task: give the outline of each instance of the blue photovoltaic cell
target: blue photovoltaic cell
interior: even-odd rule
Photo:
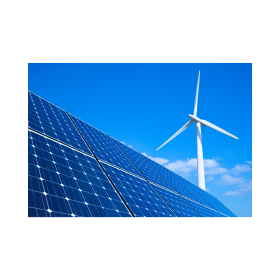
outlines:
[[[182,197],[172,192],[166,190],[157,186],[153,185],[153,186],[155,189],[159,194],[179,217],[197,217],[199,216],[187,203]]]
[[[61,109],[30,92],[28,92],[28,126],[33,129],[69,145],[85,152],[91,154],[90,150],[88,148],[71,121],[68,116],[66,112]]]
[[[177,181],[166,168],[157,163],[150,159],[144,156],[143,157],[160,173],[177,192],[186,197],[195,201],[198,201],[192,194]]]
[[[153,189],[146,181],[122,171],[109,165],[102,163],[103,167],[126,202],[133,213],[137,217],[174,217],[175,215],[166,204]]]
[[[125,170],[140,176],[139,172],[138,172],[130,162],[121,151],[114,143],[108,135],[102,132],[90,125],[86,123],[71,115],[72,119],[81,133],[92,150],[97,158],[105,161]]]
[[[136,167],[147,180],[164,187],[173,191],[177,191],[169,184],[168,184],[166,180],[148,163],[141,154],[137,152],[125,145],[118,141],[114,139],[113,140],[117,145],[124,153]]]
[[[129,217],[131,214],[98,164],[95,159],[91,157],[60,144],[48,138],[29,131],[28,144],[28,159],[29,195],[28,199],[29,211],[29,216],[42,217],[72,217],[76,216],[89,217]]]

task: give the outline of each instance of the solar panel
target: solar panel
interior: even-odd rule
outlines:
[[[153,189],[146,181],[116,168],[102,162],[102,165],[112,181],[136,217],[174,217],[175,215],[170,209],[167,205]]]
[[[133,216],[140,217],[214,217],[222,217],[226,216],[237,217],[228,208],[217,199],[180,176],[130,148],[90,125],[67,113],[61,109],[29,91],[28,104],[29,108],[28,115],[29,120],[28,127],[28,217],[129,217]]]
[[[95,159],[82,153],[33,132],[29,131],[28,155],[29,189],[28,203],[29,207],[29,216],[43,217],[47,216],[56,217],[72,217],[76,216],[87,217],[127,217],[131,215],[126,206],[98,164]]]
[[[114,143],[108,135],[102,132],[90,125],[86,123],[71,115],[72,119],[90,147],[96,156],[98,158],[116,166],[130,172],[140,176],[139,172],[137,171],[131,163]]]
[[[135,151],[129,147],[114,139],[113,140],[117,145],[124,153],[136,167],[147,180],[154,183],[173,191],[175,191],[169,183],[151,166],[144,158],[141,154]]]
[[[91,154],[87,146],[75,128],[73,124],[69,118],[66,112],[54,105],[43,99],[29,91],[28,94],[28,126],[32,129],[49,136],[55,139],[65,143],[71,146],[87,153]]]

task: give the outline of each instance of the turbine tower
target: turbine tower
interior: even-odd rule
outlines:
[[[197,145],[197,163],[198,181],[198,185],[201,189],[205,190],[205,179],[204,170],[203,155],[202,142],[201,129],[201,125],[205,127],[207,126],[225,134],[232,137],[236,139],[238,139],[237,137],[218,127],[205,120],[203,120],[197,117],[197,113],[198,95],[199,91],[200,75],[200,71],[199,71],[197,84],[193,115],[189,114],[190,120],[172,136],[163,144],[155,151],[157,151],[165,145],[182,132],[193,122],[196,122]]]

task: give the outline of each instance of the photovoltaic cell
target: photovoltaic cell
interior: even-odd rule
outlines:
[[[29,216],[44,217],[72,217],[76,216],[89,217],[129,217],[131,214],[98,164],[95,159],[91,157],[60,144],[48,138],[29,131],[28,134],[28,160],[29,194],[28,198],[29,212]]]
[[[33,129],[60,141],[89,154],[92,154],[88,148],[71,121],[65,111],[48,102],[36,95],[28,91],[28,126]]]
[[[179,217],[197,217],[199,216],[187,203],[182,197],[172,192],[166,190],[157,186],[153,185],[153,186],[160,195],[172,209],[176,214]]]
[[[121,151],[114,143],[108,135],[102,132],[90,125],[86,123],[71,115],[71,117],[77,127],[96,156],[98,158],[114,165],[125,170],[140,176],[139,172],[138,172],[130,162]]]
[[[129,174],[111,166],[104,163],[102,165],[108,175],[136,217],[174,217],[175,215],[166,204],[147,182],[144,180]]]
[[[145,159],[141,154],[137,152],[125,145],[118,141],[114,139],[113,140],[117,145],[124,153],[136,167],[147,180],[151,182],[155,183],[170,190],[175,191],[172,187]]]

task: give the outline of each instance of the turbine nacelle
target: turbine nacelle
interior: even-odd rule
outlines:
[[[197,117],[190,114],[189,113],[189,117],[190,117],[192,121],[201,123],[202,126],[206,127],[206,125],[201,122],[201,120]]]

